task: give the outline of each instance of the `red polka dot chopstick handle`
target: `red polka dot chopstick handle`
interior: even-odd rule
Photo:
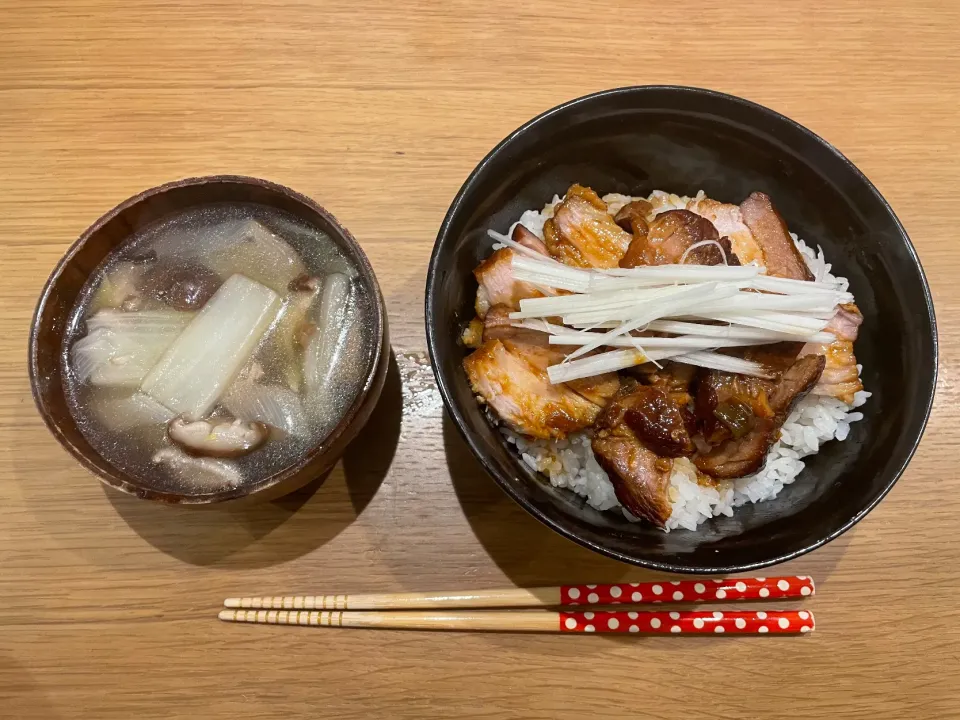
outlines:
[[[754,612],[734,611],[639,611],[585,611],[581,612],[561,611],[559,620],[561,632],[641,633],[674,634],[799,634],[813,632],[815,625],[813,614],[808,611],[758,611]]]
[[[749,600],[774,600],[809,597],[816,593],[813,579],[805,575],[763,578],[735,578],[719,580],[694,580],[612,584],[606,585],[580,585],[560,587],[560,604],[565,606],[588,605],[642,604],[669,602],[725,602]]]

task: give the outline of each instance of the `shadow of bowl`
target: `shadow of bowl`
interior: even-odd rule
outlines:
[[[472,531],[494,563],[519,587],[528,587],[583,583],[598,583],[637,582],[654,579],[664,575],[634,567],[600,556],[566,539],[535,520],[497,486],[471,452],[448,415],[443,413],[443,437],[445,454],[455,492]]]
[[[382,393],[370,420],[347,449],[339,463],[297,491],[268,503],[212,506],[201,510],[141,502],[136,498],[104,487],[104,492],[116,511],[135,532],[160,551],[192,565],[248,568],[265,567],[292,560],[326,544],[356,520],[373,498],[385,477],[396,449],[401,429],[402,397],[401,381],[394,355],[389,352],[389,363]]]
[[[489,556],[505,575],[519,587],[529,587],[587,583],[644,582],[666,577],[665,573],[647,570],[618,562],[596,554],[566,539],[535,520],[501,490],[473,455],[445,412],[443,418],[443,437],[445,454],[455,492],[472,531]],[[802,556],[787,563],[777,573],[803,575],[815,578],[819,589],[825,587],[856,534],[855,529],[814,554]]]

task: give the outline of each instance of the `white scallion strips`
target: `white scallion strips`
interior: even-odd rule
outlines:
[[[508,235],[503,235],[492,230],[488,230],[488,236],[495,240],[494,249],[499,249],[502,247],[508,247],[521,253],[538,259],[545,263],[550,262],[561,265],[559,262],[547,257],[536,251],[512,240]]]
[[[631,335],[606,339],[603,333],[580,333],[572,332],[551,334],[549,338],[549,344],[553,345],[574,346],[590,345],[597,340],[602,341],[598,346],[635,348],[639,345],[646,349],[650,348],[665,349],[677,349],[679,353],[683,348],[692,349],[703,349],[723,347],[751,346],[765,343],[752,339],[725,339],[709,337],[639,337]]]
[[[684,363],[764,378],[769,376],[768,370],[759,363],[710,352],[690,352],[690,348],[676,349],[654,350],[647,352],[636,350],[620,350],[603,353],[567,363],[556,364],[547,368],[548,376],[552,384],[556,384],[624,369],[649,362],[668,359],[673,359]]]
[[[623,269],[591,270],[591,290],[606,290],[669,284],[690,284],[706,282],[734,282],[747,284],[759,275],[759,269],[754,266],[729,266],[721,265],[713,266],[691,265],[661,265]]]
[[[731,314],[706,312],[698,316],[705,318],[729,323],[770,330],[803,339],[820,332],[826,327],[828,321],[796,314],[777,313],[769,312],[752,314]]]
[[[545,285],[556,289],[577,292],[585,292],[591,288],[591,277],[588,271],[566,266],[554,261],[547,262],[525,255],[514,255],[512,262],[512,266],[515,277],[520,280],[539,285]],[[527,248],[522,248],[530,252]]]
[[[738,313],[760,311],[792,311],[808,313],[828,313],[832,316],[836,303],[829,297],[825,298],[818,295],[808,295],[792,296],[761,293],[740,292],[736,295],[715,303],[710,308],[712,312],[734,312]]]
[[[276,318],[281,305],[281,298],[272,289],[237,273],[226,281],[175,341],[143,381],[142,390],[170,409],[192,418],[200,418],[207,414],[247,362],[266,331]]]
[[[770,372],[760,363],[716,353],[708,352],[693,352],[675,358],[681,362],[702,367],[735,373],[760,377],[771,377]]]
[[[556,364],[548,367],[547,372],[551,383],[556,384],[593,376],[609,372],[613,372],[670,356],[669,350],[666,354],[655,351],[647,353],[634,349],[627,349],[603,353],[566,363]]]
[[[124,387],[137,387],[190,321],[194,314],[173,311],[129,312],[102,310],[87,320],[88,334],[76,342],[71,349],[72,368],[79,381],[101,386]]]
[[[584,345],[569,355],[566,360],[572,360],[606,344],[610,340],[627,334],[637,330],[648,323],[672,311],[683,311],[704,303],[711,303],[736,292],[734,288],[720,288],[713,284],[681,286],[668,295],[645,305],[631,318],[618,327],[610,330],[591,342]],[[594,319],[579,314],[580,321],[590,321]]]
[[[769,375],[764,365],[711,351],[718,348],[767,344],[782,341],[831,342],[835,336],[824,331],[838,304],[852,302],[852,296],[831,282],[811,282],[769,277],[757,266],[709,266],[680,264],[604,270],[570,268],[498,235],[494,238],[518,251],[511,260],[514,278],[567,293],[520,300],[520,310],[509,315],[515,324],[550,334],[549,344],[576,347],[562,362],[547,369],[552,382],[557,383],[622,369],[633,365],[672,358],[680,362],[761,377]],[[676,337],[649,337],[636,334],[645,331],[669,334]],[[602,347],[625,348],[594,355],[590,354]]]
[[[770,341],[774,342],[797,339],[792,335],[757,328],[728,325],[707,325],[680,321],[664,320],[650,322],[646,329],[652,331],[671,333],[678,335],[689,335],[709,337],[721,339],[737,339],[754,340],[758,342]],[[829,333],[818,333],[807,338],[808,342],[828,343],[836,340],[835,336]]]
[[[520,311],[511,313],[510,318],[516,320],[539,317],[550,317],[597,313],[606,317],[611,311],[622,310],[633,311],[637,308],[658,300],[671,297],[681,288],[671,286],[666,288],[638,289],[611,292],[607,291],[587,294],[572,294],[538,298],[528,298],[520,301]]]
[[[615,342],[606,344],[625,347],[635,347],[637,340],[643,345],[652,347],[674,345],[681,347],[685,340],[709,341],[708,347],[754,345],[797,340],[796,336],[757,328],[741,327],[726,325],[709,325],[678,321],[661,320],[652,322],[644,326],[643,330],[670,333],[681,337],[649,337],[617,338]],[[550,338],[549,343],[559,345],[582,345],[585,333],[576,333],[570,327],[550,323],[540,319],[531,319],[512,324],[514,326],[564,337],[564,341]],[[805,338],[808,342],[829,343],[836,339],[832,333],[820,332]],[[604,323],[595,327],[587,325],[586,330],[609,329],[618,327],[621,323]]]
[[[573,325],[586,323],[594,325],[611,320],[617,320],[639,327],[656,319],[684,313],[732,296],[738,290],[734,285],[705,283],[703,284],[673,286],[664,289],[669,294],[652,302],[607,310],[594,310],[570,313],[563,316],[564,323]]]
[[[805,281],[763,275],[759,275],[751,281],[751,288],[768,292],[795,295],[824,294],[837,297],[839,303],[853,302],[853,295],[848,292],[840,291],[835,284],[823,282]]]

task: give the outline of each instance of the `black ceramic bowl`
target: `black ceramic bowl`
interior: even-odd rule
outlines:
[[[919,443],[933,400],[937,369],[937,343],[932,299],[915,250],[893,211],[869,180],[832,146],[802,126],[766,108],[738,98],[706,90],[677,87],[631,87],[602,92],[574,100],[540,115],[507,137],[476,167],[455,198],[440,229],[429,267],[426,291],[426,325],[430,354],[446,408],[474,454],[506,492],[542,522],[581,545],[622,561],[666,571],[729,573],[785,561],[823,545],[854,525],[882,499],[900,476]],[[864,384],[873,394],[845,442],[829,442],[807,462],[805,471],[774,500],[739,508],[732,518],[714,518],[694,533],[682,529],[666,534],[648,525],[629,523],[617,514],[596,512],[571,492],[555,489],[521,463],[474,399],[461,366],[465,351],[458,343],[457,329],[472,317],[476,284],[470,271],[492,251],[487,229],[505,230],[528,208],[538,208],[576,182],[607,192],[645,195],[655,188],[692,196],[702,188],[711,198],[738,203],[754,190],[768,192],[793,231],[810,243],[821,245],[836,273],[847,277],[865,318],[856,347]]]

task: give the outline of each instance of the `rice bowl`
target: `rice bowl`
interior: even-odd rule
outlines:
[[[545,112],[508,136],[479,163],[454,198],[438,234],[427,275],[426,324],[428,347],[440,393],[453,426],[495,483],[537,521],[581,546],[620,561],[668,572],[728,573],[748,571],[793,558],[828,543],[861,520],[896,483],[917,446],[931,406],[937,376],[937,342],[932,303],[923,273],[907,234],[878,190],[836,149],[799,124],[755,103],[704,89],[649,86],[614,89],[574,100]],[[537,208],[578,179],[601,189],[638,196],[660,186],[693,196],[701,188],[714,197],[741,198],[759,187],[778,200],[796,233],[823,246],[826,257],[848,278],[863,310],[864,324],[856,345],[866,387],[873,395],[862,409],[865,418],[851,425],[848,441],[825,444],[817,454],[807,457],[802,475],[770,501],[742,506],[733,517],[717,516],[694,532],[664,532],[646,523],[630,523],[621,512],[600,512],[574,493],[557,489],[531,469],[477,403],[461,366],[465,354],[455,330],[474,314],[475,289],[470,272],[490,251],[489,229],[504,230],[528,209]]]

